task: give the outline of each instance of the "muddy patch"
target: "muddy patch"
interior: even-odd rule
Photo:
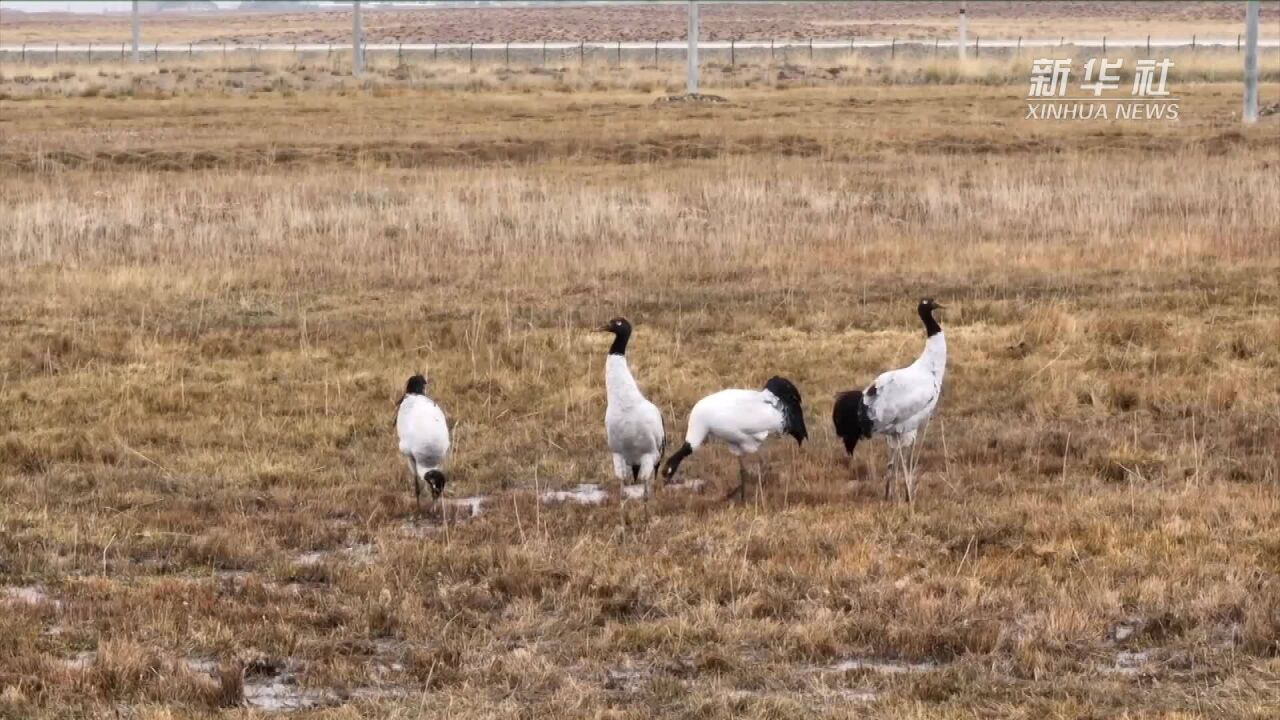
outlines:
[[[267,712],[284,712],[305,710],[342,705],[354,701],[374,701],[407,697],[411,694],[409,688],[401,685],[373,686],[362,686],[344,690],[328,687],[305,687],[299,684],[300,663],[291,657],[280,661],[260,660],[249,664],[245,669],[244,687],[243,691],[245,704],[249,707]],[[391,651],[389,646],[377,650],[378,654]]]

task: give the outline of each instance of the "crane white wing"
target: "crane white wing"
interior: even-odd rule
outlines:
[[[691,414],[691,422],[702,422],[710,434],[726,442],[733,444],[748,442],[759,443],[769,435],[782,432],[784,420],[782,412],[759,391],[735,389],[722,391],[706,397],[697,404]]]
[[[450,445],[447,421],[441,408],[429,399],[420,395],[409,395],[402,399],[397,415],[397,431],[401,453],[414,458],[416,462],[432,467],[442,464]]]
[[[864,393],[864,399],[875,433],[889,433],[908,432],[915,429],[928,415],[938,398],[939,390],[931,374],[910,367],[881,374]]]

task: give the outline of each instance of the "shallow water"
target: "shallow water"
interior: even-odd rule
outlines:
[[[545,503],[570,503],[588,505],[596,505],[604,503],[608,497],[608,492],[598,485],[594,484],[581,484],[570,490],[550,490],[542,493],[541,500]]]
[[[483,507],[488,501],[488,496],[479,495],[470,497],[456,498],[447,498],[443,501],[445,506],[455,510],[449,514],[451,520],[467,519],[479,517],[483,511]]]
[[[826,670],[838,672],[844,672],[856,670],[865,670],[885,674],[893,674],[935,671],[939,666],[935,662],[909,663],[883,659],[860,657],[855,657],[842,660],[830,666]]]
[[[339,550],[322,550],[303,553],[295,557],[294,562],[299,565],[308,566],[318,565],[328,560],[339,556],[343,556],[355,564],[364,565],[371,564],[378,548],[373,544],[365,543],[350,546]]]

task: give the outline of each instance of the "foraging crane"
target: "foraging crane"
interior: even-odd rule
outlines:
[[[865,390],[844,392],[837,395],[833,413],[833,420],[837,435],[842,438],[847,452],[850,456],[860,439],[880,435],[886,438],[890,453],[885,495],[889,500],[895,483],[895,468],[903,464],[904,452],[913,448],[918,430],[928,422],[939,400],[945,371],[947,351],[945,337],[932,312],[945,308],[930,299],[923,299],[918,306],[918,313],[926,332],[925,346],[920,356],[910,366],[881,374]],[[915,461],[909,455],[904,469],[907,500],[913,502]]]
[[[799,446],[807,438],[800,393],[789,380],[775,376],[769,380],[763,390],[727,389],[708,395],[697,402],[690,413],[685,443],[668,459],[663,469],[664,479],[671,482],[682,461],[710,438],[720,439],[739,460],[739,485],[729,496],[737,495],[740,500],[744,498],[747,475],[745,456],[757,452],[768,436],[787,434],[795,438]],[[763,467],[758,470],[758,484],[762,484]]]
[[[420,500],[423,483],[429,485],[434,502],[438,505],[446,484],[446,477],[442,469],[450,446],[449,432],[444,413],[438,405],[425,395],[426,379],[421,375],[414,375],[407,381],[405,392],[399,403],[396,424],[400,451],[407,459],[412,478],[416,508],[420,509]]]
[[[648,498],[652,491],[652,482],[660,463],[665,447],[665,434],[660,410],[642,394],[629,368],[625,354],[632,330],[631,324],[624,318],[619,317],[611,320],[598,330],[614,334],[614,339],[605,362],[605,379],[607,398],[605,426],[608,445],[612,455],[614,472],[620,483],[619,492],[620,503],[624,497],[622,488],[629,476],[632,482],[643,482],[645,487],[644,498]]]

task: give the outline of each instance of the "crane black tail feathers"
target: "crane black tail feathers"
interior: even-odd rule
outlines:
[[[833,413],[833,421],[837,434],[843,441],[847,453],[851,456],[860,438],[871,438],[873,425],[864,402],[862,392],[855,390],[839,393],[836,397]]]
[[[794,437],[799,445],[807,438],[807,431],[804,420],[801,395],[798,389],[791,381],[775,375],[767,381],[765,389],[778,398],[784,418],[784,432]]]

